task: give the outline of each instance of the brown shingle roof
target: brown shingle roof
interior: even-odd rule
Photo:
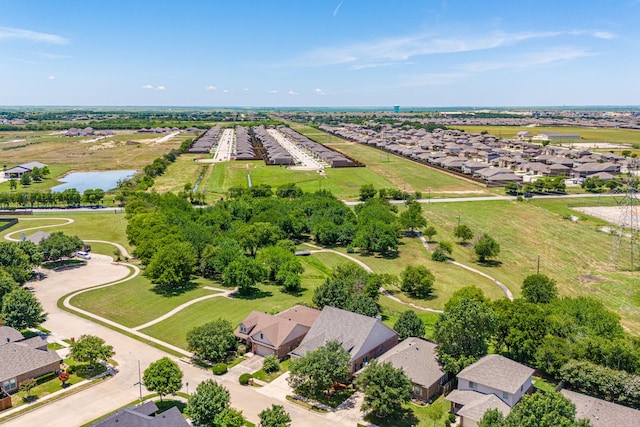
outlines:
[[[441,366],[438,362],[435,352],[437,345],[428,341],[418,338],[411,337],[404,340],[378,358],[380,363],[389,362],[395,367],[403,369],[412,382],[427,388],[440,380],[445,374]]]
[[[636,427],[640,422],[640,411],[627,407],[592,397],[579,393],[562,389],[561,393],[576,405],[576,419],[589,418],[592,427],[607,427],[611,426],[622,427]]]

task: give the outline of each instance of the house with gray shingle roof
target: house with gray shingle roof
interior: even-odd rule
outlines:
[[[458,381],[458,388],[452,392],[445,398],[451,402],[451,411],[460,416],[462,427],[469,426],[475,426],[487,409],[499,409],[505,416],[509,413],[511,408],[521,399],[524,394],[530,392],[533,388],[532,377],[535,370],[500,355],[492,354],[484,357],[475,363],[465,368],[457,375]]]
[[[161,413],[157,413],[158,408],[154,401],[148,401],[140,406],[133,406],[120,410],[104,419],[90,425],[90,427],[183,427],[187,427],[191,425],[186,421],[177,407],[173,407]]]
[[[564,389],[560,392],[576,406],[576,419],[588,418],[592,427],[607,427],[611,426],[622,427],[636,427],[640,421],[640,411],[638,410],[572,391]]]
[[[402,369],[412,382],[413,388],[413,397],[422,401],[428,402],[442,393],[444,384],[449,380],[449,376],[442,368],[435,352],[437,344],[419,338],[411,337],[404,340],[376,359],[381,363],[389,362],[396,368]]]
[[[62,360],[55,351],[49,351],[45,339],[39,336],[27,339],[18,331],[8,326],[0,326],[0,371],[0,387],[9,394],[17,391],[19,384],[26,379],[38,377],[59,370]]]
[[[331,341],[337,341],[345,350],[350,355],[349,368],[351,374],[362,368],[372,359],[377,358],[398,343],[398,336],[395,331],[382,323],[381,319],[370,317],[329,306],[325,306],[299,346],[289,354],[292,358],[303,357],[308,352],[316,350]]]

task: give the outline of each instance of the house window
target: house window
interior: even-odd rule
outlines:
[[[246,331],[245,327],[241,325],[240,328],[240,332],[242,333],[246,333]]]
[[[477,383],[472,381],[469,381],[469,386],[470,388],[475,390],[476,388],[477,390]]]
[[[509,394],[510,393],[504,392],[502,394],[503,399],[508,400],[509,400],[510,397]]]
[[[260,333],[260,338],[262,341],[263,337],[263,333]]]
[[[8,392],[11,391],[15,390],[17,387],[17,383],[15,377],[14,379],[8,380],[3,383],[3,386],[4,390]]]
[[[413,391],[413,395],[418,396],[422,396],[423,392],[423,390],[421,387],[414,385],[413,388],[412,393]]]

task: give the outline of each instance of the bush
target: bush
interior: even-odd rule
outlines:
[[[276,356],[274,355],[269,355],[264,358],[263,363],[263,369],[266,373],[270,373],[278,371],[280,369],[280,365],[278,360]]]
[[[445,251],[443,251],[440,247],[436,248],[432,254],[432,257],[431,257],[433,261],[442,262],[446,262],[449,258]]]
[[[451,412],[448,416],[448,420],[451,424],[455,423],[456,419],[456,415],[452,413]]]
[[[239,378],[239,383],[242,385],[248,385],[249,382],[252,377],[252,375],[248,373],[243,373],[245,374],[241,374]]]
[[[227,364],[223,363],[220,363],[216,364],[211,368],[212,372],[216,375],[222,375],[226,373],[228,369]]]

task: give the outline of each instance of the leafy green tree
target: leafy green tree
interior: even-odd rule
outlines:
[[[233,261],[243,258],[244,254],[242,246],[234,240],[230,239],[223,239],[215,246],[210,244],[204,247],[200,259],[200,269],[201,273],[204,277],[211,278],[222,273],[225,267]]]
[[[474,235],[473,231],[466,225],[462,224],[457,226],[454,229],[454,236],[459,239],[462,243],[466,243],[466,241],[473,239]]]
[[[422,208],[421,204],[414,201],[408,204],[406,210],[400,214],[400,223],[404,230],[408,230],[413,233],[414,230],[423,227],[427,226],[427,222],[422,213]]]
[[[573,427],[577,426],[575,417],[576,411],[576,406],[559,392],[539,392],[529,395],[525,395],[518,404],[514,406],[509,415],[505,418],[504,427]]]
[[[223,427],[220,422],[224,415],[222,415],[229,407],[230,395],[228,390],[223,386],[211,379],[207,379],[199,384],[195,392],[190,396],[185,410],[195,425],[215,427]]]
[[[408,265],[401,274],[401,290],[410,294],[418,298],[427,298],[433,294],[435,277],[427,268],[421,265],[417,266]]]
[[[555,281],[542,274],[533,274],[525,278],[523,282],[522,291],[523,296],[528,302],[545,304],[556,298],[558,293],[557,287]]]
[[[161,401],[163,396],[170,394],[175,394],[182,386],[183,373],[175,362],[167,357],[163,357],[155,362],[151,363],[147,369],[145,369],[143,376],[143,383],[148,390],[159,394]]]
[[[78,339],[72,342],[70,346],[70,356],[75,360],[81,362],[88,362],[90,366],[95,366],[98,361],[106,361],[114,355],[113,347],[111,345],[107,345],[102,338],[92,335],[81,335]]]
[[[20,247],[16,242],[0,242],[0,268],[2,268],[11,275],[14,281],[20,285],[23,284],[31,278],[32,274],[32,266],[29,256]]]
[[[496,320],[493,310],[485,303],[480,302],[473,298],[461,298],[458,304],[447,307],[436,322],[434,334],[435,341],[439,344],[436,351],[447,372],[457,373],[465,367],[474,362],[479,358],[487,354],[489,342],[495,330]]]
[[[145,275],[151,279],[152,283],[156,284],[162,289],[169,292],[181,288],[189,282],[196,264],[197,258],[192,245],[186,242],[173,242],[158,249],[151,259],[145,270]]]
[[[19,390],[25,392],[27,398],[31,397],[31,392],[38,384],[36,380],[32,378],[30,378],[22,381],[19,385]]]
[[[351,298],[346,310],[356,313],[361,314],[365,316],[372,317],[378,315],[380,309],[376,301],[365,295],[360,296]]]
[[[570,341],[565,338],[563,338],[551,335],[546,335],[541,341],[536,349],[534,366],[551,375],[556,375],[564,364],[570,360],[572,347]]]
[[[278,371],[280,369],[280,365],[278,359],[275,355],[268,355],[263,359],[263,363],[262,368],[265,372],[270,373]]]
[[[224,270],[222,276],[222,281],[225,286],[238,286],[240,295],[251,295],[255,290],[255,285],[265,280],[267,273],[264,267],[252,258],[242,257],[244,258],[232,261]]]
[[[367,366],[357,379],[355,384],[364,392],[364,401],[362,407],[362,411],[372,411],[377,417],[384,418],[389,417],[401,411],[403,404],[409,402],[411,398],[412,388],[411,380],[407,376],[402,369],[396,368],[389,362],[379,364],[375,358]]]
[[[424,337],[426,330],[424,323],[416,314],[413,310],[406,310],[400,315],[393,328],[398,334],[401,340],[411,337]]]
[[[237,342],[231,324],[225,319],[220,318],[216,320],[194,328],[188,332],[186,337],[189,351],[191,351],[199,358],[213,362],[218,362],[224,360],[228,354],[237,348]]]
[[[10,191],[15,191],[17,188],[17,180],[12,178],[12,179],[9,180]]]
[[[225,427],[242,427],[246,425],[245,420],[243,416],[241,411],[238,411],[233,408],[225,408],[221,413],[216,416],[214,426]]]
[[[365,184],[360,187],[359,194],[359,200],[362,201],[366,201],[376,196],[376,191],[373,185],[371,184]]]
[[[546,310],[538,304],[530,303],[522,299],[517,299],[513,301],[504,298],[493,302],[492,307],[497,319],[495,338],[495,350],[516,361],[530,365],[535,364],[536,353],[548,330],[548,323],[546,317]]]
[[[468,299],[472,299],[480,303],[486,304],[489,303],[489,299],[485,296],[483,291],[479,287],[472,285],[463,287],[453,293],[451,297],[445,305],[445,311],[451,310],[455,306],[460,305],[463,300]]]
[[[437,230],[432,226],[427,226],[422,233],[425,237],[426,236],[428,242],[431,242],[433,238],[437,233]]]
[[[244,249],[250,252],[251,256],[255,256],[258,249],[269,246],[273,246],[283,237],[281,229],[276,225],[266,222],[257,222],[244,225],[237,230],[236,234],[238,241]]]
[[[54,261],[59,259],[62,257],[71,257],[78,251],[82,249],[83,245],[83,241],[76,236],[67,235],[62,232],[55,232],[50,234],[50,236],[40,241],[39,244],[45,259]]]
[[[44,258],[44,255],[40,247],[36,244],[28,240],[21,241],[15,243],[18,245],[18,246],[29,258],[30,263],[33,267],[38,266],[41,264]]]
[[[2,305],[0,313],[0,317],[5,325],[12,327],[19,330],[34,327],[36,327],[46,320],[47,316],[40,303],[32,293],[26,289],[22,288],[18,288],[5,295],[2,299]]]
[[[480,237],[480,238],[474,246],[474,251],[478,257],[480,262],[485,262],[487,258],[491,258],[495,257],[499,254],[500,250],[500,245],[491,237],[485,234]]]
[[[337,383],[344,383],[348,381],[349,373],[348,363],[350,359],[349,355],[337,341],[330,341],[327,344],[307,353],[302,357],[292,360],[289,367],[290,375],[287,381],[297,394],[311,398],[329,390],[331,386]]]
[[[18,289],[18,285],[10,274],[4,269],[0,267],[0,311],[2,307],[2,301],[4,296],[17,289]]]
[[[259,413],[260,423],[260,427],[287,427],[291,421],[291,416],[287,413],[282,405],[277,405],[273,404],[270,408],[265,409]]]
[[[478,427],[503,427],[505,422],[505,418],[502,412],[497,409],[490,409],[485,412],[483,416],[478,422]]]
[[[20,182],[22,186],[27,186],[31,185],[32,182],[31,175],[30,173],[24,173],[20,178]]]

